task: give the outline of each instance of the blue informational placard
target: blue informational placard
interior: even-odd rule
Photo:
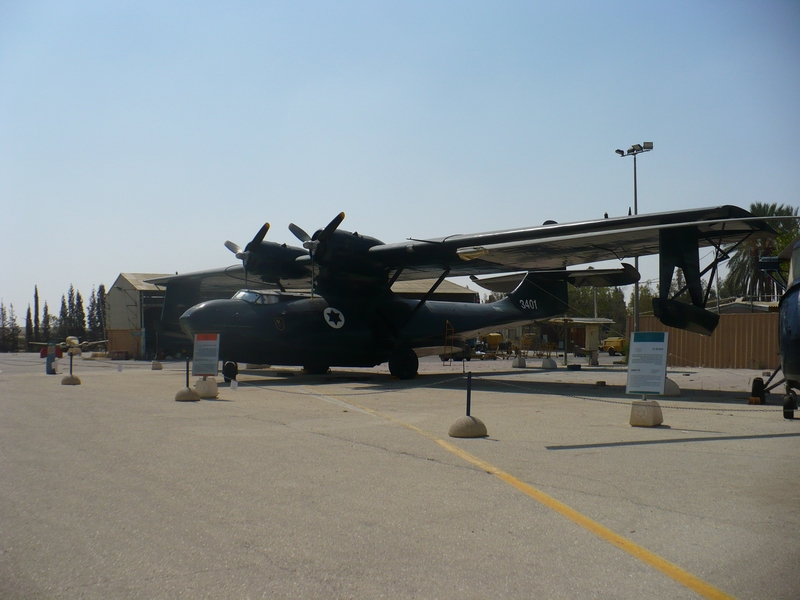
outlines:
[[[634,332],[631,337],[628,360],[628,373],[626,389],[627,394],[664,395],[668,349],[668,332]]]

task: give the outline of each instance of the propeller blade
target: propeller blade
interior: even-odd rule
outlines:
[[[340,212],[322,231],[316,239],[324,241],[336,230],[345,218],[345,212]]]
[[[233,253],[237,255],[237,259],[239,257],[238,255],[243,252],[242,248],[233,242],[229,240],[224,243],[225,247],[231,251]]]
[[[245,250],[250,250],[258,247],[263,241],[270,227],[269,223],[265,223],[260,229],[252,240],[246,246]]]
[[[289,230],[302,242],[306,242],[312,239],[302,228],[293,223],[290,223]]]

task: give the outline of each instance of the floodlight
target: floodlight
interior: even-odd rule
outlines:
[[[644,142],[643,145],[644,150],[652,150],[653,148],[653,142]]]
[[[636,144],[632,146],[632,150],[633,150],[636,152],[641,152],[643,149],[641,145],[640,144]]]
[[[622,157],[625,155],[624,151],[620,149],[617,149],[615,152]]]

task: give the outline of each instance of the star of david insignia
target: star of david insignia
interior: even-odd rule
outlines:
[[[329,307],[324,312],[325,319],[329,326],[335,329],[340,329],[344,325],[345,319],[343,313],[335,308]]]

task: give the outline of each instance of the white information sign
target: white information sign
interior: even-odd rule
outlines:
[[[668,342],[668,334],[664,332],[634,332],[631,337],[628,360],[628,369],[626,393],[631,394],[644,394],[663,395],[665,386]]]
[[[195,334],[192,369],[193,376],[216,376],[218,371],[219,353],[219,346],[220,338],[219,334]]]

